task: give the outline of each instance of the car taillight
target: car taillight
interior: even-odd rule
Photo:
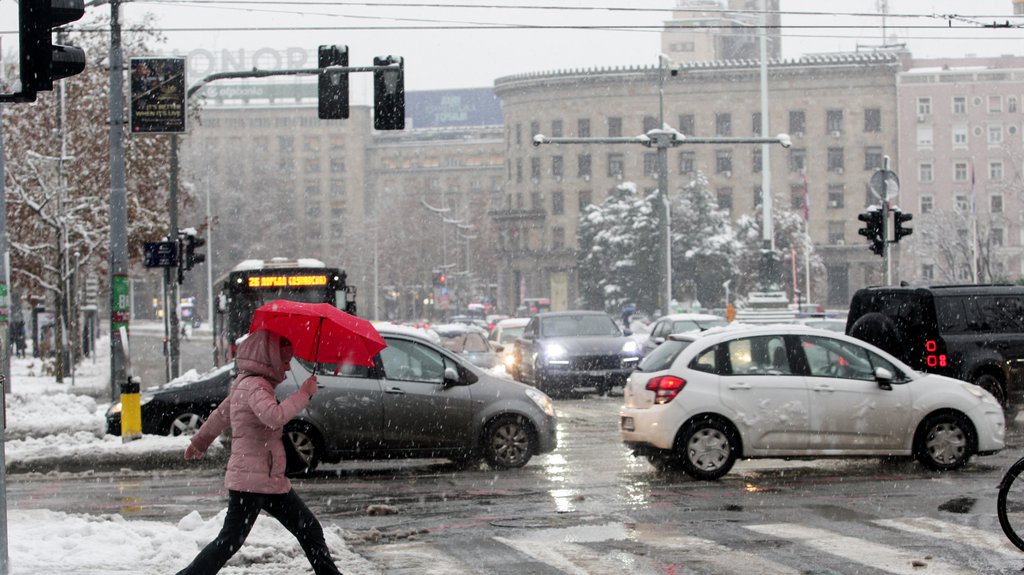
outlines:
[[[686,380],[672,376],[660,376],[650,379],[646,385],[646,389],[655,392],[655,398],[654,402],[657,404],[664,404],[670,402],[676,397],[686,384]]]

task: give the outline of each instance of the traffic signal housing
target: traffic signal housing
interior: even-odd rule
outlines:
[[[318,77],[318,118],[323,119],[349,119],[349,76],[348,72],[333,70],[323,70],[328,67],[337,66],[348,67],[348,47],[344,45],[320,45],[318,51],[318,66],[321,70]]]
[[[894,219],[894,236],[893,241],[898,242],[904,237],[913,234],[913,229],[908,227],[904,227],[903,224],[913,219],[913,215],[911,213],[903,212],[898,209],[893,209]]]
[[[374,70],[374,129],[379,130],[404,130],[405,110],[404,77],[404,58],[394,56],[384,57],[375,57],[373,63],[375,67],[387,66],[387,68]]]
[[[195,251],[207,243],[205,239],[195,235],[188,235],[185,239],[186,243],[185,250],[185,269],[190,270],[198,264],[204,262],[206,259],[206,255]]]
[[[442,271],[436,270],[433,273],[433,285],[436,287],[445,287],[447,282],[446,274]]]
[[[84,14],[84,0],[22,0],[19,4],[20,74],[22,85],[22,92],[30,101],[34,99],[36,92],[53,90],[53,81],[81,73],[84,69],[86,62],[84,50],[77,47],[52,43],[53,29],[82,18]]]
[[[858,214],[858,220],[865,223],[864,227],[858,229],[858,234],[864,236],[871,242],[869,247],[872,252],[877,255],[882,255],[884,251],[884,243],[882,236],[883,215],[881,210],[876,207],[865,212]]]

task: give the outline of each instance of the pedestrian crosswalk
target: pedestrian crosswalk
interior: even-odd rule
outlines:
[[[826,528],[795,523],[764,523],[702,529],[699,523],[680,526],[620,524],[618,529],[605,529],[606,539],[594,536],[594,531],[582,537],[574,537],[566,529],[541,529],[489,536],[479,534],[388,544],[360,550],[361,554],[388,575],[422,574],[443,575],[522,573],[584,575],[645,575],[720,574],[799,575],[809,573],[842,573],[956,575],[984,573],[1019,573],[1024,565],[1024,554],[1010,544],[995,525],[991,530],[928,517],[864,520],[837,530],[835,522]]]

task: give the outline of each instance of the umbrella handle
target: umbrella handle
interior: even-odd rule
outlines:
[[[320,316],[317,329],[314,337],[315,345],[313,356],[313,370],[312,375],[316,375],[319,364],[317,360],[320,342],[321,330],[324,318]]]

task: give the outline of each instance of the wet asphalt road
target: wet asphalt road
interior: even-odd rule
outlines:
[[[321,521],[347,529],[349,547],[389,574],[436,573],[581,573],[810,573],[1018,573],[1024,565],[1024,555],[1005,542],[995,516],[996,487],[1004,469],[1021,453],[1021,434],[1014,432],[1009,449],[995,456],[976,458],[966,469],[953,473],[932,473],[909,461],[850,460],[742,462],[720,482],[696,482],[683,475],[660,474],[644,461],[633,458],[619,443],[615,417],[621,397],[558,400],[560,423],[558,450],[535,458],[524,469],[496,472],[485,467],[460,469],[444,461],[354,462],[326,466],[294,484]],[[87,513],[119,513],[125,517],[176,522],[195,508],[206,518],[225,506],[221,471],[214,469],[130,471],[59,476],[9,475],[8,500],[11,509],[44,508]]]

